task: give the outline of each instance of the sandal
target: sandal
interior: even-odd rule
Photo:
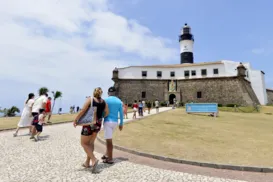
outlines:
[[[82,167],[86,168],[90,168],[90,166],[86,166],[83,162]]]
[[[104,160],[103,159],[103,163],[109,164],[113,164],[115,162],[113,160],[109,160],[108,158]]]
[[[103,160],[107,159],[109,158],[105,155],[104,155],[100,158]]]
[[[93,164],[95,165],[92,165],[92,173],[95,173],[96,172],[96,168],[98,164],[99,160],[95,160],[97,161]]]

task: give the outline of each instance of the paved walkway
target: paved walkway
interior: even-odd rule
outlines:
[[[126,158],[117,158],[115,165],[108,165],[101,163],[98,165],[99,174],[93,174],[87,169],[83,169],[81,165],[85,158],[85,154],[80,145],[80,127],[74,128],[71,123],[48,126],[44,128],[44,132],[42,136],[43,140],[38,142],[35,142],[29,139],[29,136],[19,136],[15,138],[12,135],[13,131],[0,132],[0,182],[19,182],[50,181],[54,182],[61,181],[75,181],[83,182],[87,181],[106,182],[147,182],[159,181],[162,182],[169,181],[180,182],[199,182],[203,181],[208,182],[214,181],[221,182],[238,182],[240,181],[205,176],[155,168],[148,166],[129,162]],[[96,152],[95,154],[99,159],[102,155]],[[28,130],[23,130],[18,134],[22,134]]]

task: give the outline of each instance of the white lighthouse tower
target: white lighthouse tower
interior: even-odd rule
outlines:
[[[192,34],[191,33],[191,29],[186,22],[183,28],[179,37],[180,49],[180,58],[181,64],[186,63],[194,63],[193,49],[194,39]]]

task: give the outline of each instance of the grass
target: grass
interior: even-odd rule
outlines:
[[[14,128],[16,128],[18,123],[20,119],[20,117],[0,117],[0,130]],[[52,115],[51,117],[51,121],[54,125],[54,123],[58,123],[66,121],[73,121],[75,118],[77,114],[63,114],[61,115]],[[133,110],[134,109],[128,108],[128,113],[132,112]]]
[[[261,110],[263,113],[248,113],[220,112],[219,118],[208,117],[207,115],[195,114],[186,114],[184,109],[177,109],[162,113],[134,122],[126,124],[122,132],[116,131],[114,135],[115,144],[145,152],[171,157],[197,161],[220,163],[238,165],[263,166],[269,166],[273,167],[273,151],[272,153],[273,144],[272,140],[273,136],[273,115],[263,114],[268,112],[273,113],[273,107],[266,107]],[[101,136],[104,134],[101,131]]]
[[[5,129],[16,128],[18,123],[20,119],[20,117],[1,117],[0,120],[0,130]],[[66,121],[72,121],[76,116],[76,114],[64,114],[60,115],[52,115],[51,118],[51,122],[54,123],[58,123]]]

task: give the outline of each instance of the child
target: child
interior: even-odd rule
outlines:
[[[125,105],[123,102],[123,108],[124,118],[128,119],[127,112],[128,108],[128,104],[126,103]]]
[[[138,109],[138,105],[136,99],[133,105],[133,119],[136,119],[136,113]]]
[[[37,133],[34,137],[35,141],[38,141],[39,140],[39,136],[42,132],[43,130],[43,126],[45,123],[45,121],[46,113],[44,109],[40,109],[39,112],[38,121],[35,125],[35,127],[37,131]]]

